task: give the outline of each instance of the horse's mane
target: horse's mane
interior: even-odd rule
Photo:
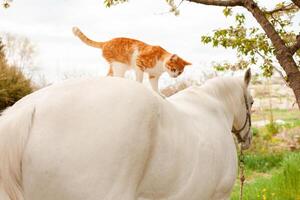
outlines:
[[[243,96],[245,93],[245,85],[243,79],[240,77],[216,77],[205,82],[205,84],[200,87],[200,88],[208,94],[220,100],[225,102],[234,112],[235,110],[235,105],[241,101],[243,101]]]

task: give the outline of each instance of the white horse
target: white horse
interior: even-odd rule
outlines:
[[[0,199],[21,200],[138,200],[144,199],[153,200],[213,200],[228,199],[237,175],[237,153],[235,143],[231,133],[233,126],[244,149],[248,148],[251,140],[250,123],[250,108],[252,100],[247,89],[251,75],[248,70],[243,78],[217,78],[209,81],[201,87],[191,87],[178,93],[167,99],[162,98],[141,84],[133,81],[117,78],[107,78],[83,80],[71,80],[42,89],[24,98],[5,111],[0,118]]]

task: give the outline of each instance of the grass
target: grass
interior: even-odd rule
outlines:
[[[275,168],[279,168],[278,163],[282,162],[282,161],[287,153],[285,152],[279,152],[281,153],[269,154],[246,154],[244,159],[245,163],[246,170],[260,172],[266,173],[270,171]]]
[[[273,151],[272,146],[277,146],[281,144],[283,138],[277,137],[273,137],[280,133],[285,132],[285,138],[291,138],[295,135],[300,135],[298,134],[300,126],[300,114],[299,110],[289,110],[285,109],[281,110],[277,109],[274,109],[273,112],[274,121],[281,118],[285,123],[281,124],[275,122],[267,124],[261,127],[257,127],[253,126],[252,130],[254,137],[253,143],[251,146],[251,151],[254,152],[260,152],[260,153],[268,151],[271,149],[271,153]],[[253,121],[267,119],[266,115],[270,114],[268,110],[257,112],[253,114]]]
[[[274,120],[280,119],[285,121],[285,123],[280,125],[278,124],[273,124],[273,126],[267,125],[263,127],[252,127],[254,136],[251,147],[245,156],[245,170],[246,180],[244,190],[244,200],[300,200],[300,152],[292,152],[288,150],[289,148],[284,148],[285,140],[293,138],[292,135],[300,135],[300,114],[299,110],[285,110],[273,109],[273,116]],[[253,114],[253,121],[268,119],[269,111],[265,110]],[[231,200],[239,200],[239,178],[237,180],[231,196]],[[275,137],[277,133],[285,132],[285,138]]]
[[[285,121],[287,123],[291,123],[299,120],[300,118],[300,113],[298,109],[291,109],[293,110],[285,109],[272,109],[274,121],[275,120],[280,119]],[[269,119],[270,111],[271,110],[266,109],[265,110],[259,111],[255,111],[252,115],[252,119],[253,121],[257,121]]]
[[[280,155],[268,156],[270,155],[254,156],[252,155],[248,156],[246,163],[246,170],[259,171],[266,172],[265,174],[255,178],[256,179],[248,179],[245,185],[244,190],[244,200],[256,200],[260,199],[267,200],[267,199],[274,200],[300,200],[300,152],[297,153],[285,153]],[[239,200],[239,187],[238,183],[235,187],[230,200]],[[261,164],[263,163],[270,163],[269,165]]]

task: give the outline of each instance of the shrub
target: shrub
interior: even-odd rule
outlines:
[[[272,123],[267,124],[262,131],[262,136],[263,134],[264,139],[269,140],[276,134],[279,133],[280,126],[276,123],[274,122],[270,122]]]
[[[31,85],[31,80],[26,78],[20,69],[14,66],[10,66],[6,61],[4,51],[4,47],[0,39],[0,111],[1,111],[7,107],[13,105],[13,104],[24,96],[32,92],[33,90],[32,86]]]
[[[270,135],[274,135],[278,133],[279,131],[279,125],[274,122],[267,124],[266,127],[267,130]]]
[[[259,132],[259,129],[256,127],[252,127],[252,132],[253,136],[257,136]]]

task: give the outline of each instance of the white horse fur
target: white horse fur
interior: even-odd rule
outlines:
[[[114,77],[84,80],[71,80],[42,89],[27,96],[5,111],[0,118],[0,200],[146,200],[215,200],[228,199],[237,175],[237,151],[231,130],[233,125],[238,128],[244,125],[246,113],[244,94],[250,99],[247,87],[250,79],[250,71],[245,74],[245,80],[238,78],[217,78],[209,81],[201,87],[191,87],[178,93],[167,99],[162,98],[139,83]],[[249,146],[251,138],[250,133],[244,145],[245,149]],[[239,134],[246,135],[247,127]]]

